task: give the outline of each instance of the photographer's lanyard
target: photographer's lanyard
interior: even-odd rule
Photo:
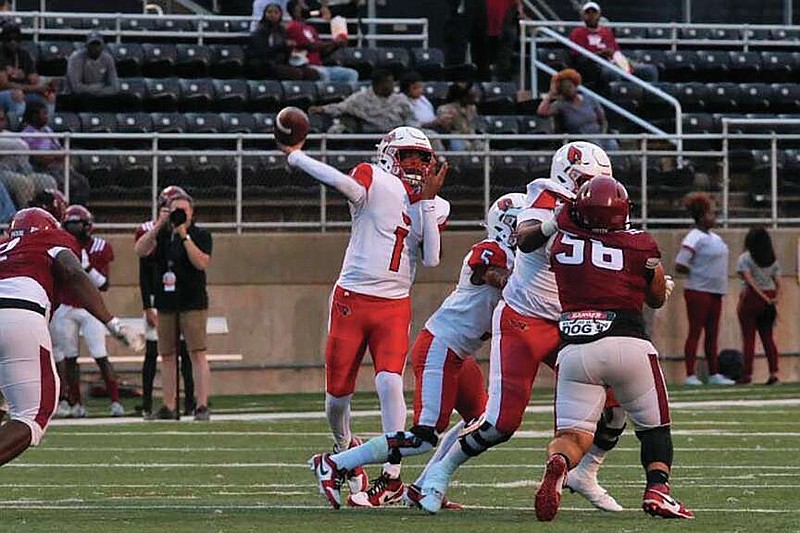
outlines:
[[[176,276],[172,269],[174,265],[174,261],[170,259],[167,262],[167,269],[162,278],[163,285],[163,289],[165,293],[170,293],[175,292],[176,288]]]

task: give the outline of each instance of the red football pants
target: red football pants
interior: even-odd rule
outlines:
[[[405,364],[409,341],[408,336],[411,318],[411,298],[389,299],[355,293],[337,286],[332,296],[328,334],[326,348],[326,392],[335,397],[342,397],[353,393],[358,371],[367,348],[369,348],[375,373],[388,372],[402,375]]]
[[[424,328],[419,334],[412,348],[412,359],[415,377],[414,410],[414,425],[434,426],[438,433],[444,432],[448,427],[452,411],[456,410],[466,423],[478,418],[483,412],[486,405],[487,397],[484,378],[481,369],[473,357],[461,358],[443,342]]]
[[[763,316],[767,309],[766,302],[754,291],[748,288],[744,290],[738,304],[737,313],[741,328],[743,343],[743,356],[744,362],[743,377],[751,377],[753,372],[753,365],[755,353],[755,337],[757,331],[762,342],[768,363],[770,373],[775,375],[778,371],[778,353],[773,334],[774,326],[774,320],[765,320]],[[775,291],[763,291],[770,299],[775,297]]]
[[[722,295],[689,289],[685,289],[684,295],[689,323],[689,329],[684,349],[686,376],[695,375],[697,352],[700,335],[704,330],[704,348],[709,376],[718,373],[718,367],[717,363],[719,326],[721,311]]]

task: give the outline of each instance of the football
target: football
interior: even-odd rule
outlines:
[[[281,144],[288,146],[292,146],[304,141],[308,133],[310,125],[308,117],[304,111],[296,107],[285,107],[277,115],[275,120],[274,133],[276,141]]]

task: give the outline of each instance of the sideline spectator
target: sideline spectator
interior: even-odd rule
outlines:
[[[336,39],[325,42],[320,39],[316,28],[306,23],[308,8],[304,0],[290,0],[287,4],[287,10],[293,19],[287,26],[288,44],[293,47],[289,60],[289,65],[298,67],[307,66],[318,71],[323,81],[334,81],[353,82],[358,81],[358,72],[350,68],[339,66],[323,66],[322,58],[347,45],[346,39]]]
[[[445,61],[446,66],[458,66],[466,63],[468,46],[471,62],[477,69],[477,74],[480,79],[490,79],[490,74],[487,41],[487,11],[486,0],[448,0],[449,13],[445,23],[444,47]]]
[[[514,70],[513,58],[514,44],[518,39],[517,30],[518,26],[517,21],[527,19],[521,0],[486,0],[487,18],[487,39],[488,61],[490,65],[494,70],[494,74],[497,79],[503,81],[511,80]]]
[[[0,181],[0,223],[7,223],[12,219],[17,210],[14,202],[5,184]]]
[[[91,32],[87,37],[85,47],[72,53],[68,60],[66,79],[67,91],[74,96],[77,109],[97,111],[98,105],[102,106],[108,100],[119,93],[120,87],[114,60],[110,53],[105,49],[103,37],[99,32]]]
[[[437,116],[441,132],[447,134],[478,134],[478,115],[476,103],[480,97],[472,82],[456,82],[449,85],[445,103],[437,108]],[[476,150],[482,148],[482,142],[478,141],[461,139],[451,139],[446,142],[450,151]]]
[[[619,150],[619,143],[614,139],[594,139],[592,135],[607,133],[608,125],[604,111],[598,102],[586,95],[579,93],[578,89],[582,82],[581,74],[573,69],[565,69],[552,76],[550,90],[542,100],[537,110],[538,115],[545,117],[553,117],[555,133],[566,133],[574,135],[579,135],[585,140],[595,143],[608,152]]]
[[[213,243],[211,234],[195,224],[193,217],[193,202],[190,197],[181,195],[170,200],[168,207],[162,208],[152,228],[136,242],[135,249],[139,257],[147,257],[153,254],[157,284],[155,296],[155,307],[158,311],[158,345],[162,361],[162,387],[164,404],[157,414],[158,419],[177,419],[176,376],[177,369],[176,350],[179,334],[183,334],[192,360],[197,405],[193,418],[198,421],[209,421],[208,399],[211,386],[210,368],[207,359],[206,328],[208,305],[206,270],[210,263]]]
[[[737,308],[737,313],[742,332],[744,364],[743,373],[738,383],[749,384],[752,380],[755,346],[755,336],[757,331],[764,347],[769,369],[769,378],[765,385],[772,385],[778,383],[778,353],[773,334],[774,325],[777,314],[776,307],[780,285],[781,268],[776,258],[770,235],[765,228],[750,228],[745,239],[745,251],[738,258],[737,271],[742,280],[743,288],[741,292]]]
[[[268,3],[265,8],[256,30],[250,36],[246,50],[248,77],[253,78],[285,79],[290,80],[316,80],[320,78],[320,74],[315,70],[307,66],[292,67],[288,64],[289,56],[289,48],[287,44],[287,32],[282,22],[283,11],[280,5],[276,3]]]
[[[26,125],[22,133],[54,133],[49,124],[49,112],[47,106],[41,102],[34,101],[27,105],[23,121]],[[56,181],[59,189],[64,190],[65,156],[60,154],[44,154],[30,156],[31,163],[35,169],[50,174]],[[69,172],[70,178],[70,200],[74,203],[85,204],[88,197],[90,187],[87,179],[81,174],[71,168]],[[30,149],[44,152],[62,150],[62,144],[54,137],[29,137],[24,139]]]
[[[0,50],[0,81],[0,104],[8,111],[20,116],[24,113],[25,105],[34,102],[42,102],[46,104],[51,114],[55,111],[56,87],[54,81],[46,82],[37,74],[34,60],[28,51],[20,45],[21,37],[20,27],[13,23],[0,24],[0,39],[2,43]],[[13,90],[22,91],[25,100],[20,108],[18,99],[19,93],[14,93]],[[7,94],[8,89],[13,92]]]
[[[569,36],[570,40],[625,70],[648,82],[654,82],[658,81],[659,72],[656,66],[648,64],[632,64],[622,54],[612,29],[601,25],[601,8],[597,2],[588,2],[583,5],[581,12],[581,17],[584,22],[584,26],[573,29]],[[600,67],[598,64],[579,54],[572,52],[573,63],[576,69],[580,71],[586,81],[586,85],[594,90],[601,88],[599,82],[607,83],[619,78],[612,70]]]
[[[394,77],[390,71],[378,69],[373,74],[371,87],[352,94],[341,102],[329,104],[322,106],[313,106],[309,107],[309,113],[321,113],[336,117],[342,117],[347,119],[344,128],[352,133],[363,132],[382,132],[389,131],[397,127],[410,124],[414,121],[414,116],[407,98],[402,94],[394,93]]]
[[[696,192],[688,195],[683,202],[697,225],[684,238],[675,261],[676,272],[687,275],[684,291],[689,327],[684,349],[686,373],[685,385],[702,385],[695,372],[697,349],[700,335],[704,331],[704,346],[710,384],[719,385],[734,385],[734,381],[729,379],[718,372],[718,338],[723,296],[727,293],[729,248],[721,237],[711,230],[716,224],[716,215],[712,199],[707,193]]]
[[[26,207],[38,192],[48,189],[56,189],[57,185],[56,180],[48,174],[35,171],[31,165],[28,157],[25,153],[16,155],[6,155],[0,156],[0,182],[8,191],[15,205],[20,209]],[[29,151],[27,143],[14,132],[8,131],[6,112],[0,108],[0,150],[7,151],[17,150],[22,151]]]

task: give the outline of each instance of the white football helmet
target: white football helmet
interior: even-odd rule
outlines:
[[[425,176],[432,171],[435,165],[435,155],[430,141],[422,131],[416,128],[403,126],[396,128],[387,134],[377,146],[377,164],[380,168],[404,181],[413,188],[417,189],[421,187]],[[405,150],[414,151],[421,153],[421,162],[401,163],[400,152]]]
[[[610,159],[603,149],[596,145],[585,141],[575,141],[562,146],[552,157],[550,179],[560,184],[572,192],[576,192],[583,183],[596,176],[601,176],[613,177]]]
[[[526,202],[526,195],[522,193],[510,193],[502,196],[493,203],[487,214],[486,225],[488,238],[504,244],[512,249],[516,247],[516,224],[518,214],[525,208]]]

